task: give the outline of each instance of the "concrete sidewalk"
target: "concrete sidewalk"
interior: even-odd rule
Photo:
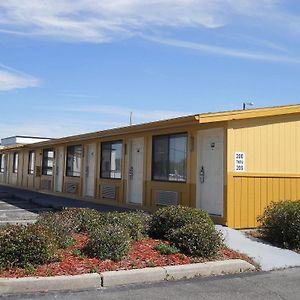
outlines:
[[[47,211],[51,211],[51,208],[42,207],[29,201],[24,200],[16,198],[6,193],[0,193],[0,226],[3,226],[7,224],[26,224],[35,222],[39,214]]]
[[[94,203],[60,196],[47,194],[42,192],[37,192],[19,188],[4,185],[0,185],[0,193],[6,193],[10,197],[12,196],[18,199],[29,201],[43,207],[50,207],[54,209],[60,209],[66,207],[77,207],[92,208],[102,212],[113,211],[128,211],[131,209],[114,206]]]
[[[271,245],[261,240],[254,238],[246,236],[244,232],[225,227],[220,225],[216,225],[216,227],[222,234],[224,238],[226,245],[230,248],[239,252],[246,254],[250,257],[254,259],[254,261],[260,265],[263,271],[267,271],[277,269],[300,266],[300,255],[293,251],[288,250],[279,248]]]

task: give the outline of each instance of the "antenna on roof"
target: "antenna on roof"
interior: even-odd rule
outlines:
[[[252,106],[255,104],[252,102],[243,102],[243,110],[246,110],[246,106]]]
[[[131,127],[132,123],[133,112],[130,112],[129,124]]]

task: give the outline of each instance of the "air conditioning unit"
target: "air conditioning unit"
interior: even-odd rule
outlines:
[[[116,189],[117,189],[115,185],[101,185],[100,188],[100,194],[101,198],[114,199],[116,199]]]
[[[44,190],[50,190],[51,188],[51,180],[46,179],[42,179],[41,182],[41,189]]]
[[[156,205],[168,206],[173,205],[177,205],[178,203],[178,192],[174,191],[160,190],[156,190],[155,193],[155,201]]]
[[[77,194],[78,192],[78,185],[79,187],[78,183],[70,182],[66,182],[66,192],[68,193]]]

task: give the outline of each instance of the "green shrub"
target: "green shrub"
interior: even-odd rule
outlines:
[[[143,212],[109,212],[103,215],[104,224],[102,225],[120,226],[127,230],[132,240],[139,240],[147,236],[149,225],[150,218],[149,214],[147,214]]]
[[[33,224],[31,225],[10,225],[0,231],[0,269],[4,269],[14,267],[22,267],[26,268],[26,272],[31,272],[35,266],[59,260],[58,251],[58,246],[52,231],[39,225]]]
[[[213,226],[213,222],[207,213],[201,210],[193,208],[188,207],[176,206],[168,206],[170,207],[165,207],[158,210],[153,214],[150,224],[150,236],[161,239],[166,239],[170,231],[181,227],[190,224],[202,224],[202,226]]]
[[[73,225],[73,231],[76,232],[89,232],[103,223],[103,214],[94,209],[86,208],[69,208],[62,211],[61,214],[70,220],[70,223],[74,224]]]
[[[277,244],[286,248],[300,248],[300,200],[296,201],[285,201],[274,203],[274,202],[266,208],[262,216],[258,217],[258,221],[260,222],[260,226],[261,232],[264,238],[272,243]]]
[[[36,270],[36,268],[30,263],[28,263],[24,266],[25,272],[26,275],[30,275],[34,273]]]
[[[98,228],[91,232],[89,241],[83,251],[90,257],[96,257],[103,260],[110,259],[115,261],[119,261],[128,254],[129,250],[129,245],[131,241],[130,235],[127,230],[123,228],[119,225],[112,225],[108,224]]]
[[[172,245],[170,245],[163,243],[161,243],[159,244],[153,248],[161,254],[166,255],[168,255],[175,254],[179,252],[179,249]]]
[[[72,235],[76,230],[78,226],[74,220],[72,219],[60,212],[52,213],[54,212],[48,212],[43,214],[41,214],[38,218],[36,225],[37,224],[45,228],[46,229],[51,230],[60,248],[65,248],[70,245],[74,243],[74,238],[73,240]]]
[[[40,215],[37,222],[39,225],[43,226],[52,230],[57,240],[60,247],[64,248],[68,246],[73,243],[72,233],[88,232],[99,226],[103,223],[102,216],[103,215],[96,210],[88,208],[69,208],[56,213],[51,212]]]
[[[220,233],[216,231],[213,225],[206,222],[201,223],[188,224],[176,229],[171,230],[168,235],[169,241],[178,248],[185,254],[194,256],[199,257],[211,257],[215,256],[223,244]]]

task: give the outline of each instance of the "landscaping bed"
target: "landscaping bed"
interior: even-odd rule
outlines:
[[[9,226],[0,230],[0,277],[14,278],[30,276],[40,276],[75,275],[89,273],[100,273],[106,271],[136,269],[161,266],[190,264],[190,263],[241,258],[253,264],[252,260],[248,257],[225,247],[219,233],[215,230],[212,222],[206,213],[199,210],[179,207],[169,207],[158,211],[152,216],[141,213],[110,213],[102,214],[90,209],[71,209],[56,213],[47,213],[41,216],[36,225],[20,226]]]
[[[42,265],[32,269],[32,272],[23,268],[11,268],[0,272],[0,278],[11,278],[30,277],[34,276],[43,277],[65,275],[75,275],[98,272],[121,270],[138,269],[147,267],[151,267],[173,265],[181,265],[199,262],[204,262],[218,260],[236,259],[239,258],[254,264],[252,260],[247,256],[230,249],[222,248],[215,257],[209,259],[207,258],[195,258],[179,253],[167,255],[163,255],[154,249],[161,241],[152,239],[146,239],[134,242],[131,246],[129,255],[121,261],[117,262],[110,260],[102,260],[95,258],[89,258],[76,252],[83,249],[87,242],[88,238],[86,235],[80,234],[76,234],[74,237],[77,243],[61,251],[62,259],[61,261]]]

